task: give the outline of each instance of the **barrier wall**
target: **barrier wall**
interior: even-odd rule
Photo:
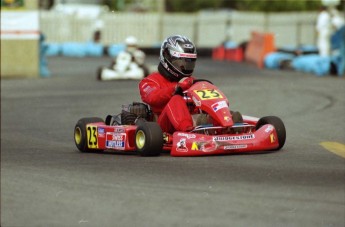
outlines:
[[[317,17],[317,14],[313,13],[282,13],[278,14],[267,14],[267,29],[264,31],[275,34],[276,44],[277,46],[292,45],[296,46],[296,44],[316,44],[316,36],[315,25]],[[294,41],[295,43],[291,42]]]
[[[122,43],[127,36],[132,35],[139,37],[141,46],[152,46],[159,42],[159,15],[157,14],[150,14],[128,13],[108,13],[110,14],[105,14],[100,17],[100,20],[104,22],[104,26],[101,30],[102,34],[101,42],[106,45],[117,43]],[[93,28],[92,23],[96,23],[95,22],[94,18],[91,22],[90,27]],[[85,36],[84,39],[80,39],[81,42],[85,41]],[[84,29],[87,30],[87,28]]]
[[[229,11],[206,12],[183,14],[165,14],[161,16],[157,13],[125,13],[111,12],[101,15],[99,19],[103,22],[104,26],[101,30],[102,34],[101,42],[105,45],[116,43],[122,43],[126,36],[131,35],[137,36],[140,40],[141,47],[154,47],[160,44],[163,38],[172,34],[182,34],[188,36],[195,42],[198,47],[204,47],[208,48],[217,46],[227,39],[239,43],[249,40],[252,31],[269,32],[274,33],[277,46],[296,46],[300,44],[315,44],[316,39],[315,24],[317,12],[311,13],[302,13],[298,12],[290,13],[264,13]],[[87,18],[81,18],[71,15],[64,15],[49,11],[41,11],[40,15],[41,27],[42,32],[46,34],[47,38],[47,42],[66,42],[70,41],[81,42],[89,41],[95,28],[95,19]]]
[[[235,12],[231,14],[231,35],[232,41],[240,43],[241,42],[249,40],[251,36],[251,32],[254,31],[259,31],[263,32],[269,30],[268,28],[265,28],[266,20],[266,14],[260,13]]]
[[[230,21],[230,14],[225,12],[213,13],[215,12],[208,12],[206,13],[201,13],[196,16],[196,34],[195,41],[197,45],[203,47],[207,47],[216,46],[232,37],[230,37],[229,23]]]
[[[247,62],[249,62],[253,63],[259,67],[259,68],[263,68],[264,66],[264,59],[266,56],[268,54],[275,51],[275,46],[274,35],[271,33],[262,33],[253,31],[251,34],[251,38],[248,43],[245,54],[245,58]]]
[[[1,39],[1,77],[39,77],[39,53],[38,40],[5,40]]]
[[[33,0],[31,1],[25,1],[25,5],[18,9],[7,8],[5,7],[1,8],[1,78],[6,77],[40,77],[39,62],[39,17],[37,9],[38,4],[38,0]]]
[[[194,37],[193,41],[196,40],[195,33],[194,35],[196,23],[196,19],[195,15],[191,16],[190,14],[182,14],[178,13],[180,14],[165,14],[162,19],[162,24],[159,26],[161,26],[162,34],[161,40],[162,40],[169,36],[173,35],[178,34],[186,36],[190,38]],[[161,42],[158,38],[158,43],[160,44]]]

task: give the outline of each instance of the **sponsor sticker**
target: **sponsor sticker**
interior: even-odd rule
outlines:
[[[224,120],[227,122],[231,121],[230,120],[230,117],[228,116],[224,116]]]
[[[200,142],[193,142],[191,148],[191,150],[196,151],[206,152],[210,152],[215,151],[218,147],[217,143],[213,141],[207,142],[202,142],[198,141]]]
[[[184,47],[187,48],[192,48],[195,47],[191,44],[184,44]]]
[[[98,128],[98,136],[100,137],[104,137],[105,135],[105,129],[103,128]]]
[[[273,129],[273,126],[271,125],[269,125],[265,130],[266,133],[270,133]]]
[[[184,133],[178,133],[177,135],[182,137],[186,137],[187,139],[191,139],[196,138],[196,135],[192,134]]]
[[[197,58],[197,54],[189,53],[185,53],[173,51],[170,51],[171,55],[175,57],[182,58]]]
[[[245,144],[241,144],[243,145],[228,145],[224,146],[224,150],[229,150],[240,149],[247,148],[247,145]]]
[[[214,112],[216,112],[221,109],[223,108],[227,108],[228,106],[226,102],[227,101],[220,101],[215,103],[211,106]]]
[[[106,136],[106,147],[109,148],[118,149],[123,150],[125,148],[126,134],[124,133],[107,133]]]
[[[114,128],[114,132],[118,133],[122,133],[126,131],[121,127],[119,128]]]
[[[124,143],[125,145],[124,141],[106,141],[106,146],[107,148],[120,149],[124,149]]]
[[[241,140],[254,139],[255,137],[255,135],[253,134],[249,134],[249,135],[233,136],[215,136],[213,137],[213,141],[226,141]]]
[[[276,140],[274,134],[270,134],[270,139],[271,143],[274,143]]]
[[[187,152],[188,150],[187,146],[186,145],[186,138],[181,138],[179,142],[178,141],[176,150],[182,152]]]
[[[146,95],[150,94],[153,90],[156,90],[154,89],[156,88],[152,87],[146,83],[142,86],[144,92],[145,92]]]

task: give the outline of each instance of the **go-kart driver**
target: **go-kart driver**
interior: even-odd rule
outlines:
[[[104,68],[99,72],[98,79],[103,80],[131,79],[142,79],[148,74],[148,70],[145,64],[145,59],[146,57],[144,52],[138,48],[138,41],[134,36],[130,36],[125,39],[126,49],[127,50],[120,52],[114,61],[110,69]]]
[[[125,39],[126,49],[126,50],[120,53],[116,59],[115,66],[114,64],[114,69],[119,72],[126,72],[131,78],[131,75],[135,75],[134,77],[140,75],[139,71],[138,71],[140,68],[145,70],[145,66],[144,65],[145,61],[145,57],[146,57],[144,52],[138,48],[138,43],[137,39],[133,36],[129,36]]]
[[[193,129],[193,121],[186,104],[182,96],[175,94],[178,89],[183,91],[191,87],[194,78],[192,76],[197,58],[196,48],[192,41],[186,37],[178,35],[168,37],[162,44],[160,51],[160,62],[158,66],[158,71],[141,80],[139,84],[139,88],[142,101],[150,105],[154,114],[158,115],[158,123],[164,132],[172,133],[175,131],[189,131]]]

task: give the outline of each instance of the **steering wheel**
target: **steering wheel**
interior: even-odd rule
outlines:
[[[212,82],[206,79],[196,79],[193,81],[193,85],[194,84],[198,82],[207,82],[211,84],[214,84]]]
[[[214,84],[210,81],[205,79],[195,79],[194,81],[193,79],[193,84],[195,84],[199,82],[207,82],[211,84]],[[183,96],[183,92],[181,88],[179,87],[178,86],[174,93],[174,95],[179,95]]]

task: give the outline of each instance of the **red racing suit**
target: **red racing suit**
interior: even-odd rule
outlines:
[[[174,95],[175,89],[177,82],[170,81],[163,76],[159,73],[155,72],[140,81],[139,85],[139,89],[142,101],[149,104],[154,114],[158,115],[158,123],[162,129],[163,132],[173,133],[175,131],[187,131],[193,128],[193,121],[186,104],[182,96],[178,95]]]

